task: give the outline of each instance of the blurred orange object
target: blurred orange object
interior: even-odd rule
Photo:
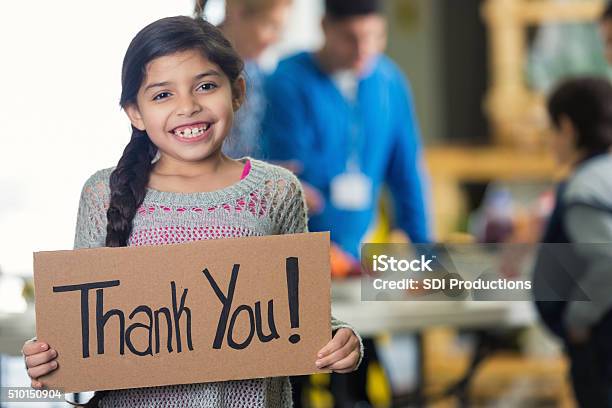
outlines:
[[[343,250],[336,244],[332,243],[330,250],[330,256],[331,272],[332,278],[338,279],[353,275],[357,275],[361,274],[361,270],[359,261]]]

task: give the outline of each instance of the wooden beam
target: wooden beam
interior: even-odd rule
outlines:
[[[555,22],[569,22],[573,23],[597,21],[604,9],[604,1],[598,0],[571,1],[567,2],[560,2],[552,0],[539,0],[535,1],[519,1],[518,10],[519,17],[524,24],[539,25],[539,24]]]
[[[425,152],[425,159],[428,170],[434,182],[440,179],[451,179],[461,182],[486,182],[494,180],[545,181],[552,181],[559,178],[562,173],[556,163],[551,153],[522,151],[514,148],[494,147],[476,147],[472,148],[448,147],[428,147]]]

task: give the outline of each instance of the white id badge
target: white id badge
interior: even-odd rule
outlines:
[[[371,205],[372,185],[372,181],[361,172],[346,172],[335,177],[331,182],[331,200],[335,207],[344,210],[358,211],[367,209]]]

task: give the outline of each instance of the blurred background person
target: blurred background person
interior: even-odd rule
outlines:
[[[430,242],[430,235],[421,160],[421,144],[417,120],[407,80],[394,62],[383,54],[387,38],[386,20],[382,13],[382,2],[377,0],[326,0],[322,25],[324,37],[323,47],[313,52],[303,52],[282,60],[276,71],[266,82],[267,107],[263,128],[264,158],[292,164],[301,180],[318,191],[322,199],[317,209],[310,208],[309,230],[314,231],[330,231],[336,256],[339,250],[355,260],[359,258],[360,245],[374,221],[381,191],[385,181],[390,188],[395,204],[395,224],[415,243]],[[337,406],[354,406],[368,400],[366,393],[367,364],[376,357],[372,339],[365,341],[366,358],[359,371],[348,378],[348,384],[337,384],[342,379],[331,377]],[[299,383],[294,383],[299,395]]]
[[[595,245],[603,243],[612,244],[612,157],[610,150],[612,143],[612,86],[607,79],[584,78],[569,80],[556,89],[548,101],[548,110],[554,128],[553,145],[555,155],[560,163],[570,168],[570,176],[557,189],[556,204],[543,237],[542,243],[573,243],[572,251],[578,259],[575,268],[563,261],[563,268],[554,267],[553,259],[541,252],[535,271],[534,283],[538,309],[546,325],[562,339],[571,362],[571,376],[577,400],[583,407],[612,407],[612,266],[612,255],[609,245]],[[561,301],[543,301],[546,291],[552,289]],[[569,269],[570,277],[563,276],[562,272]],[[590,300],[581,302],[585,295]]]
[[[219,26],[223,33],[232,43],[234,47],[245,62],[245,71],[247,86],[247,97],[245,102],[237,113],[234,127],[224,147],[224,153],[232,158],[240,158],[246,156],[259,156],[261,126],[266,104],[263,88],[264,73],[259,65],[258,60],[267,48],[275,44],[279,39],[288,16],[292,0],[225,0],[225,18]],[[195,0],[194,15],[204,18],[207,0]]]
[[[292,163],[299,177],[318,190],[324,199],[320,213],[311,214],[309,226],[312,231],[331,230],[332,241],[353,257],[359,257],[359,246],[373,221],[382,187],[385,182],[389,185],[395,202],[395,222],[414,243],[430,242],[430,234],[426,203],[419,130],[407,81],[395,63],[383,54],[386,43],[386,21],[381,12],[381,0],[327,0],[322,24],[324,36],[324,46],[315,52],[303,52],[281,61],[276,71],[266,82],[268,105],[263,126],[264,158]]]

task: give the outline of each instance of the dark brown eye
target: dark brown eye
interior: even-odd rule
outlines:
[[[170,96],[170,93],[168,92],[162,92],[158,94],[152,99],[155,100],[161,100]]]
[[[209,91],[213,90],[217,88],[217,85],[213,83],[202,83],[198,88],[198,90]]]

